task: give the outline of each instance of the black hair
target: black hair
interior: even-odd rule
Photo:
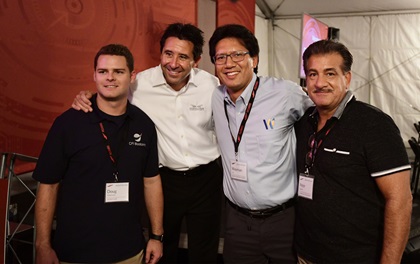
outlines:
[[[132,54],[129,49],[125,46],[120,44],[109,44],[107,45],[102,47],[97,53],[94,59],[94,70],[96,70],[97,64],[98,59],[100,55],[110,55],[123,56],[126,58],[127,66],[131,73],[134,69],[134,59]]]
[[[351,71],[351,67],[353,63],[353,57],[352,55],[346,46],[338,42],[331,40],[321,40],[311,44],[304,52],[302,57],[305,74],[307,73],[307,63],[309,59],[312,55],[319,55],[335,53],[339,54],[343,58],[343,62],[341,68],[344,73]]]
[[[209,53],[212,63],[214,63],[214,57],[216,54],[215,48],[218,42],[223,39],[228,38],[234,38],[238,40],[248,51],[250,56],[254,57],[259,55],[259,48],[258,41],[253,33],[245,27],[241,25],[237,24],[227,24],[216,29],[213,34],[209,41]],[[255,66],[254,71],[256,74],[258,70],[258,65]]]
[[[167,38],[171,37],[175,37],[182,40],[190,41],[193,45],[193,53],[194,61],[197,61],[200,57],[202,55],[204,42],[203,33],[200,29],[195,26],[191,24],[173,23],[168,26],[165,30],[160,40],[160,52],[162,53]]]

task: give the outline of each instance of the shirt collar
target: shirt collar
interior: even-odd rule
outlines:
[[[338,119],[340,119],[343,113],[345,108],[350,101],[354,98],[354,96],[351,91],[347,91],[347,92],[333,116],[337,118]]]
[[[168,85],[164,77],[161,64],[158,66],[158,70],[156,71],[155,72],[153,77],[152,78],[152,83],[153,87],[157,87],[163,85]],[[183,87],[188,87],[191,85],[197,86],[197,81],[195,77],[196,74],[194,68],[192,68],[188,77],[188,81],[187,84]]]
[[[158,69],[154,72],[152,77],[151,80],[153,87],[160,86],[160,85],[164,85],[166,84],[166,80],[165,80],[161,66],[162,65],[157,66]]]
[[[242,100],[245,105],[249,100],[251,96],[251,93],[252,91],[257,78],[257,75],[254,73],[251,81],[242,93],[237,99],[238,100]],[[224,84],[224,97],[227,102],[234,105],[234,104],[230,98],[229,94],[227,90],[227,88]]]
[[[104,120],[109,120],[109,119],[106,114],[98,108],[96,98],[97,100],[97,94],[95,93],[90,100],[92,104],[92,107],[93,111],[90,116],[91,122],[96,123],[98,123]],[[126,118],[132,118],[133,111],[132,108],[133,106],[127,101]]]
[[[351,91],[347,91],[346,95],[345,96],[339,105],[332,117],[335,117],[336,119],[340,119],[343,113],[345,108],[350,101],[354,98],[355,98]],[[313,111],[310,115],[310,116],[314,116],[318,114],[316,107],[315,107]]]

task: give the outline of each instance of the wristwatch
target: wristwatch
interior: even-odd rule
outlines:
[[[163,242],[164,235],[163,234],[161,235],[156,235],[152,233],[149,235],[149,239],[152,239],[157,240],[161,242]]]

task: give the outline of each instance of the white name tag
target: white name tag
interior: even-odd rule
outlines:
[[[314,178],[313,176],[302,173],[300,173],[299,178],[298,192],[298,196],[312,200],[313,198],[313,190]]]
[[[247,164],[242,162],[236,161],[231,161],[231,177],[236,180],[247,181]]]
[[[118,202],[128,202],[129,200],[129,183],[127,182],[118,182],[114,183],[108,183],[106,184],[105,195],[105,203]]]

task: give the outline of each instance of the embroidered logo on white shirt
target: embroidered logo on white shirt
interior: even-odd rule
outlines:
[[[204,109],[203,104],[197,105],[191,104],[189,109],[191,110],[189,111],[204,111]]]

